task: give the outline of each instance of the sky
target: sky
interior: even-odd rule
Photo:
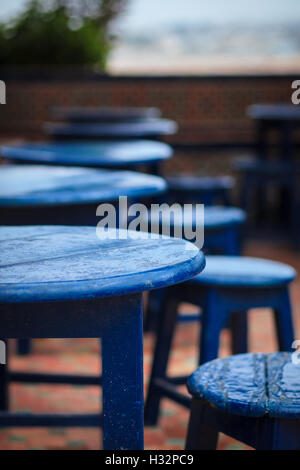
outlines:
[[[183,24],[187,25],[202,22],[214,22],[220,24],[230,22],[264,22],[268,23],[281,22],[300,22],[300,0],[210,0],[208,3],[207,0],[129,0],[127,13],[120,20],[120,29],[126,31],[138,31],[142,29],[149,29],[158,26],[177,24]],[[26,0],[1,0],[0,13],[0,20],[4,20],[20,10],[24,4]]]

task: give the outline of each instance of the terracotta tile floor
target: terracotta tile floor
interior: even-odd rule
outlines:
[[[15,355],[11,356],[11,368],[15,369],[69,372],[95,373],[99,372],[98,345],[97,340],[83,339],[81,340],[35,340],[33,353],[24,359]],[[75,387],[71,386],[27,385],[13,384],[10,391],[12,409],[21,411],[48,412],[94,412],[99,409],[100,391],[97,387]],[[101,440],[100,432],[96,429],[64,428],[36,428],[0,429],[0,449],[99,449]],[[188,416],[188,411],[164,399],[162,410],[162,416],[158,427],[145,429],[145,444],[147,449],[183,449],[185,439]],[[196,340],[199,332],[193,323],[178,326],[170,367],[170,372],[175,374],[193,371],[196,365]],[[250,315],[250,347],[252,352],[267,352],[276,350],[272,320],[270,312],[266,310],[253,310]],[[287,247],[283,245],[252,242],[248,244],[245,254],[277,260],[292,264],[300,273],[300,254],[296,254]],[[296,338],[300,338],[300,280],[292,285],[292,300],[296,330]],[[145,336],[145,388],[150,369],[153,338],[150,334]],[[246,449],[244,445],[221,435],[219,442],[219,449]],[[225,330],[222,336],[221,356],[229,354],[230,337]]]

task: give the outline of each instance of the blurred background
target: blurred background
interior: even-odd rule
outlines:
[[[300,31],[299,27],[300,5],[297,0],[277,1],[266,0],[258,1],[235,0],[206,2],[198,0],[169,0],[148,2],[144,0],[33,0],[2,0],[0,16],[0,56],[1,78],[7,82],[7,104],[0,114],[1,136],[41,138],[41,124],[49,118],[49,109],[53,106],[157,106],[164,115],[178,121],[179,133],[171,138],[172,144],[194,146],[244,148],[253,145],[253,124],[245,115],[246,106],[258,102],[290,102],[292,80],[299,77]]]

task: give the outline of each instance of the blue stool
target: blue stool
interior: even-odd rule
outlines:
[[[246,214],[243,210],[234,207],[212,206],[204,207],[204,251],[229,255],[236,255],[240,254],[241,248],[241,230],[243,225],[246,220]],[[147,231],[150,232],[162,234],[162,228],[165,212],[169,213],[170,217],[167,219],[170,224],[170,236],[176,236],[175,230],[178,226],[195,230],[198,222],[196,218],[194,207],[185,208],[184,217],[183,216],[183,208],[179,205],[174,205],[169,208],[162,203],[159,208],[152,208],[150,217],[147,211],[145,215],[141,213],[141,219],[147,228]],[[182,235],[184,238],[184,230],[182,230]]]
[[[203,251],[206,253],[219,253],[227,255],[239,255],[241,251],[242,227],[246,219],[246,213],[240,209],[232,207],[225,207],[211,206],[205,207],[204,218],[204,244]],[[149,294],[145,318],[144,331],[153,331],[156,327],[160,313],[164,294],[160,289]],[[174,226],[179,223],[182,224],[182,220],[181,211],[175,211],[173,219],[171,221],[171,231],[170,235],[174,236]],[[183,322],[199,319],[199,315],[192,314],[190,315],[179,316],[179,320]],[[194,230],[195,226],[195,214],[191,211],[190,217],[185,217],[185,224],[189,224]],[[161,227],[162,219],[160,215],[159,223],[154,232],[161,233]],[[148,232],[151,228],[150,223],[148,219]]]
[[[185,203],[201,203],[206,205],[221,204],[229,206],[231,202],[231,198],[230,193],[234,185],[234,179],[230,176],[213,176],[215,177],[207,176],[174,176],[166,178],[167,180],[169,191],[168,195],[170,200],[174,202]]]
[[[218,253],[228,255],[239,255],[241,252],[241,242],[243,237],[242,230],[244,224],[246,220],[246,213],[241,209],[233,207],[210,206],[205,208],[204,219],[204,251],[210,253]]]
[[[240,199],[240,206],[249,213],[255,201],[257,204],[257,219],[261,222],[265,219],[267,203],[266,198],[266,188],[272,186],[280,190],[280,202],[281,214],[279,223],[289,229],[289,236],[295,248],[299,249],[300,243],[299,239],[300,227],[298,214],[299,210],[299,199],[298,192],[300,169],[299,164],[293,162],[273,161],[267,161],[259,159],[238,159],[235,164],[235,168],[239,173],[241,178]],[[281,223],[284,218],[284,224]]]
[[[293,363],[289,353],[273,353],[271,354],[243,354],[222,359],[218,359],[203,365],[192,374],[188,381],[188,389],[193,398],[186,445],[187,450],[215,450],[217,445],[218,432],[222,432],[259,450],[300,450],[300,365]]]
[[[262,259],[242,257],[206,256],[206,268],[202,274],[197,276],[190,281],[171,289],[166,290],[165,300],[160,313],[160,321],[156,332],[157,336],[151,376],[146,407],[146,423],[150,425],[156,424],[158,417],[161,397],[166,396],[183,405],[189,407],[190,403],[189,398],[179,392],[174,385],[185,383],[187,377],[167,377],[167,365],[176,325],[178,305],[182,302],[188,302],[202,307],[199,358],[199,364],[218,358],[219,342],[221,331],[230,324],[232,335],[232,349],[234,354],[247,352],[247,310],[254,308],[271,308],[274,314],[278,344],[280,351],[290,351],[294,338],[291,307],[289,298],[288,285],[296,276],[295,270],[289,266],[280,263]]]

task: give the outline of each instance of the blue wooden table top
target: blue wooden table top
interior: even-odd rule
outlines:
[[[43,165],[1,165],[0,170],[0,207],[9,206],[33,206],[86,203],[96,202],[115,201],[121,196],[136,198],[160,194],[166,190],[166,183],[162,178],[146,174],[135,172],[72,167],[59,167]]]
[[[269,287],[287,284],[296,278],[296,271],[290,266],[279,262],[263,259],[251,257],[229,256],[221,256],[211,255],[206,257],[206,267],[205,271],[191,281],[200,284],[211,285],[243,287]]]
[[[156,236],[141,232],[131,232],[133,238],[128,238],[128,232],[124,230],[99,231],[97,236],[95,227],[39,226],[21,226],[17,227],[0,227],[1,258],[0,265],[0,302],[29,302],[107,297],[140,292],[175,284],[193,277],[205,267],[205,256],[191,243],[178,239]]]
[[[193,396],[206,400],[219,409],[223,411],[235,414],[256,417],[267,415],[274,418],[300,418],[300,365],[292,362],[290,353],[272,353],[270,354],[242,354],[216,360],[206,363],[196,370],[188,380],[188,389]]]
[[[152,119],[147,119],[134,122],[97,123],[65,123],[49,122],[44,124],[43,128],[46,133],[51,136],[67,136],[77,138],[75,137],[112,138],[143,138],[160,136],[165,135],[171,135],[176,133],[178,129],[177,124],[171,120],[160,118],[154,118]]]
[[[52,114],[55,119],[60,119],[72,122],[128,122],[148,118],[158,118],[162,115],[158,108],[150,107],[146,108],[136,107],[53,107]]]
[[[170,158],[173,152],[171,147],[164,143],[145,140],[138,140],[136,141],[116,141],[94,142],[59,142],[29,143],[21,145],[5,145],[0,147],[0,155],[8,159],[34,163],[45,163],[52,164],[114,168],[112,167],[130,166],[146,164],[153,164]]]
[[[255,104],[247,107],[247,114],[250,118],[255,119],[261,120],[280,121],[300,121],[300,107],[292,104]]]

